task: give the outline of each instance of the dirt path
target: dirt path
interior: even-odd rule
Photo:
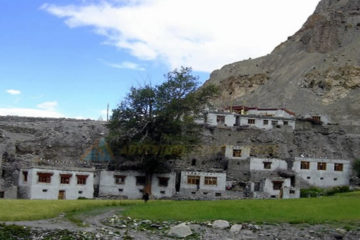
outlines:
[[[118,208],[114,209],[105,209],[99,213],[93,216],[89,216],[87,212],[85,215],[80,214],[75,217],[84,221],[85,227],[79,226],[72,222],[67,219],[63,214],[55,218],[49,219],[30,221],[16,221],[2,222],[8,225],[16,225],[29,227],[40,230],[62,230],[77,231],[96,232],[100,229],[111,229],[113,228],[102,224],[103,220],[108,218],[121,211],[122,210]]]

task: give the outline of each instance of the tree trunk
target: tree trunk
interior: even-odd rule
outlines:
[[[144,193],[148,193],[149,195],[150,196],[151,196],[152,188],[151,190],[152,180],[152,174],[150,173],[146,173],[145,178],[146,178],[145,181]]]

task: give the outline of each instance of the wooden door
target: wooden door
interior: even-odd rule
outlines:
[[[65,199],[65,190],[60,190],[58,195],[58,199]]]

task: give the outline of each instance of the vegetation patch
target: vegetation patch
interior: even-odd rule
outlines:
[[[5,199],[0,201],[0,221],[12,221],[31,220],[35,220],[51,218],[55,217],[63,213],[65,214],[69,214],[70,216],[76,212],[87,211],[97,208],[101,207],[114,206],[125,206],[139,203],[139,201],[121,200],[54,200],[9,200]]]
[[[360,221],[360,192],[350,192],[352,193],[339,194],[329,197],[299,199],[277,200],[270,199],[266,200],[234,200],[212,201],[153,201],[146,204],[140,204],[127,207],[123,215],[134,218],[156,220],[199,221],[222,219],[235,222],[240,222],[277,223],[281,222],[302,223],[308,223],[312,224],[321,223]]]

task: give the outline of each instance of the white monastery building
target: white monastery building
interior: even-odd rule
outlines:
[[[63,170],[47,167],[33,167],[26,169],[22,169],[19,176],[19,191],[23,198],[34,199],[68,199],[89,198],[93,198],[94,190],[94,169],[90,168],[76,168]]]

